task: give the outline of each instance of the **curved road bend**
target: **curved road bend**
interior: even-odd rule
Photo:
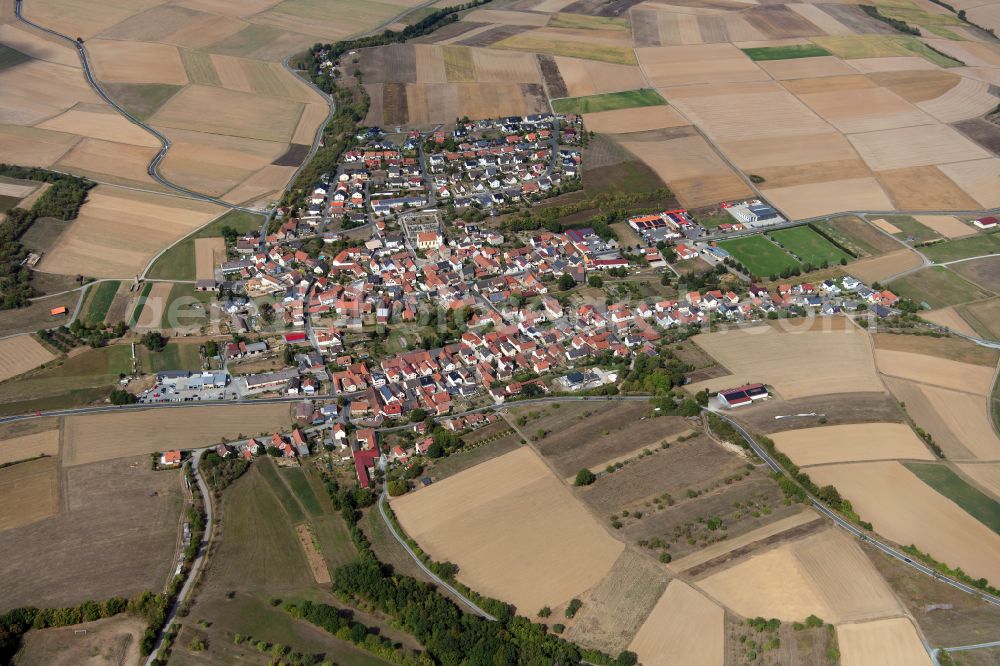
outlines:
[[[167,155],[172,143],[167,137],[126,110],[111,98],[103,89],[94,75],[90,64],[88,52],[82,43],[64,34],[38,24],[24,17],[22,12],[23,0],[15,0],[15,14],[17,19],[29,26],[72,44],[76,49],[80,58],[85,77],[90,85],[99,96],[116,111],[130,122],[138,126],[157,139],[161,147],[147,167],[147,174],[161,184],[170,189],[192,198],[212,203],[226,208],[256,212],[256,210],[247,208],[179,186],[163,177],[159,172],[159,165]]]
[[[197,553],[192,563],[184,583],[168,613],[163,629],[159,634],[152,650],[145,662],[145,666],[152,666],[162,645],[164,637],[170,626],[175,622],[178,611],[190,594],[205,562],[213,526],[212,499],[207,486],[200,473],[199,464],[204,448],[195,451],[191,461],[191,469],[203,499],[203,503],[205,514],[205,524],[201,542]]]
[[[937,580],[969,594],[976,596],[988,603],[1000,607],[1000,598],[941,574],[881,541],[846,520],[817,499],[810,493],[806,492],[807,497],[814,508],[839,526],[858,538],[870,544],[885,554]],[[723,414],[711,409],[702,410],[714,414],[736,429],[753,450],[773,471],[784,474],[784,470],[754,438],[741,426]]]

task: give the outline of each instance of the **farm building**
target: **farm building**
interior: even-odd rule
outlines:
[[[985,217],[974,221],[973,224],[978,228],[986,230],[990,230],[998,228],[998,222],[997,217]]]
[[[751,404],[754,401],[768,398],[769,394],[765,386],[759,383],[755,383],[719,392],[718,395],[719,400],[722,405],[731,409]]]

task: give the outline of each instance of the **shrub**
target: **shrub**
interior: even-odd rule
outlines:
[[[596,477],[588,468],[582,468],[577,473],[574,484],[577,486],[584,486],[589,485],[595,482]]]

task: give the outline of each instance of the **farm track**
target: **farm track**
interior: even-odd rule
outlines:
[[[84,75],[90,85],[103,100],[124,118],[147,132],[159,142],[161,147],[147,167],[148,175],[163,186],[191,198],[215,204],[230,209],[240,210],[257,214],[261,211],[244,207],[182,187],[168,180],[159,173],[159,166],[166,157],[172,144],[171,140],[154,128],[148,125],[127,111],[108,95],[97,80],[92,70],[88,53],[83,43],[64,34],[37,24],[22,15],[23,0],[15,0],[15,16],[22,23],[72,44],[76,49],[80,59]]]

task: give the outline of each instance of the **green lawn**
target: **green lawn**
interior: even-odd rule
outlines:
[[[179,370],[200,371],[202,367],[200,352],[200,343],[192,342],[176,342],[170,341],[161,352],[151,352],[144,347],[137,346],[137,352],[145,372],[153,373],[171,370]]]
[[[90,323],[97,324],[103,322],[119,288],[121,283],[118,281],[108,281],[99,283],[96,287],[92,287],[93,292],[88,299],[89,304],[86,313],[85,320]]]
[[[553,108],[557,113],[574,114],[591,113],[621,109],[663,105],[667,103],[658,92],[652,89],[635,90],[581,97],[559,99],[552,102]]]
[[[970,237],[938,243],[918,249],[923,253],[931,260],[938,263],[1000,252],[1000,233],[980,233]]]
[[[783,46],[748,48],[742,49],[744,53],[754,61],[763,61],[793,59],[827,56],[831,55],[829,51],[815,44],[796,44]]]
[[[148,277],[152,279],[171,280],[196,280],[195,252],[194,241],[198,238],[220,237],[224,227],[228,226],[241,235],[259,229],[263,221],[261,216],[241,211],[231,210],[219,218],[176,244],[157,259],[148,272]]]
[[[759,277],[764,277],[781,273],[786,268],[799,268],[799,263],[780,248],[760,234],[752,236],[721,241],[718,245],[726,250],[755,275]]]
[[[278,469],[270,458],[262,458],[253,466],[260,469],[261,475],[273,492],[280,504],[288,514],[293,524],[305,521],[305,516],[299,503],[293,496],[287,486],[278,475]]]
[[[944,464],[936,463],[906,463],[907,468],[927,484],[946,497],[952,500],[975,518],[995,532],[1000,534],[1000,504],[965,481]]]
[[[917,303],[926,302],[933,308],[959,304],[988,297],[989,293],[963,278],[946,267],[932,266],[908,275],[892,282],[889,287],[894,293]]]
[[[130,327],[135,327],[137,323],[149,294],[153,286],[152,282],[146,282],[143,287],[142,291],[128,322]]]
[[[322,514],[323,512],[318,499],[310,484],[301,468],[287,468],[280,471],[281,475],[290,487],[292,491],[308,514],[313,517]]]
[[[773,232],[771,236],[803,261],[810,264],[814,267],[820,267],[824,262],[830,265],[838,264],[842,260],[850,261],[852,257],[831,243],[807,225]]]

